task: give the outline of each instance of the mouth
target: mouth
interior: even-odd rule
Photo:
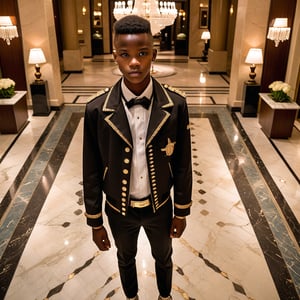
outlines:
[[[132,71],[127,73],[129,74],[127,75],[135,77],[137,76],[140,76],[141,72],[139,71]]]

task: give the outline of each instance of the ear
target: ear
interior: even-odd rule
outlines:
[[[112,52],[113,55],[113,59],[116,60],[117,54],[116,55],[116,50],[113,50],[113,54]]]
[[[152,61],[155,61],[157,54],[157,49],[155,48],[153,48],[153,52]]]

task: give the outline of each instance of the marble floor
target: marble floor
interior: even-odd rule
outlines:
[[[205,63],[183,57],[170,57],[160,52],[152,74],[160,81],[186,92],[191,121],[193,167],[193,204],[186,231],[180,239],[174,241],[174,264],[172,294],[174,300],[221,300],[225,299],[238,300],[250,299],[255,300],[300,299],[300,226],[300,123],[296,120],[291,139],[283,140],[269,139],[264,135],[256,118],[245,118],[238,112],[230,112],[226,106],[229,93],[230,80],[226,75],[208,74]],[[116,250],[114,246],[107,252],[99,252],[91,239],[91,230],[85,223],[82,193],[81,156],[84,107],[90,96],[101,89],[109,86],[121,76],[110,56],[102,56],[84,60],[84,72],[62,75],[65,106],[60,111],[52,111],[49,116],[36,117],[29,108],[29,122],[20,134],[0,134],[0,258],[0,299],[12,300],[27,299],[89,300],[102,299],[120,300],[125,298],[121,288],[116,259]],[[137,261],[140,300],[157,300],[154,267],[148,243],[143,232],[140,233]]]

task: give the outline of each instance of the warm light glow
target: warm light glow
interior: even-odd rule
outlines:
[[[132,0],[127,1],[127,7],[125,1],[116,1],[115,6],[113,11],[114,17],[118,20],[126,15],[133,14],[138,15],[146,19],[150,22],[151,26],[152,34],[158,33],[165,27],[173,24],[175,19],[177,16],[177,10],[174,2],[166,1],[144,0],[134,0],[134,5]]]
[[[86,12],[87,10],[85,6],[83,6],[82,9],[82,15],[86,15]]]
[[[282,42],[289,39],[290,33],[290,27],[287,27],[288,21],[288,19],[286,18],[276,18],[274,22],[273,27],[269,27],[267,38],[274,41],[275,43],[275,47],[278,47],[280,41]]]
[[[8,16],[0,16],[0,38],[4,39],[6,41],[7,45],[10,45],[10,41],[14,38],[17,38],[18,36],[17,28],[16,26],[12,24],[11,18]]]
[[[204,31],[203,33],[202,31],[201,38],[203,41],[204,39],[206,44],[207,42],[211,37],[211,36],[209,31]]]
[[[45,63],[46,61],[44,54],[41,48],[32,48],[30,50],[28,62],[30,64],[35,64],[35,79],[36,81],[40,81],[41,79],[41,75],[39,63]]]
[[[263,60],[262,49],[258,48],[250,48],[250,50],[248,52],[245,62],[251,64],[262,64],[263,62]]]
[[[199,79],[200,83],[206,83],[206,77],[201,71]]]
[[[28,62],[30,64],[36,64],[45,63],[46,61],[43,51],[41,48],[34,48],[30,49],[30,50]]]
[[[256,75],[255,71],[256,67],[256,64],[262,64],[263,62],[262,49],[258,48],[250,48],[250,50],[248,52],[245,62],[251,64],[250,67],[250,71],[249,75],[250,79],[247,81],[250,83],[256,83],[255,79]]]

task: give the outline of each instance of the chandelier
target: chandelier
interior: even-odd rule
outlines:
[[[10,41],[14,38],[18,37],[17,27],[16,26],[12,24],[11,18],[8,16],[0,16],[0,38],[4,39],[6,41],[7,45],[10,45]]]
[[[134,0],[136,1],[129,0],[126,7],[126,1],[116,1],[115,6],[113,11],[114,17],[118,20],[126,15],[133,14],[137,15],[146,19],[150,22],[151,26],[152,34],[158,33],[165,27],[173,24],[175,19],[177,16],[177,10],[174,2],[166,1],[160,1],[159,3],[155,0]]]
[[[288,19],[286,18],[276,18],[272,27],[269,27],[267,38],[274,41],[275,43],[275,47],[278,47],[280,41],[282,42],[289,39],[290,33],[290,27],[287,27]]]

